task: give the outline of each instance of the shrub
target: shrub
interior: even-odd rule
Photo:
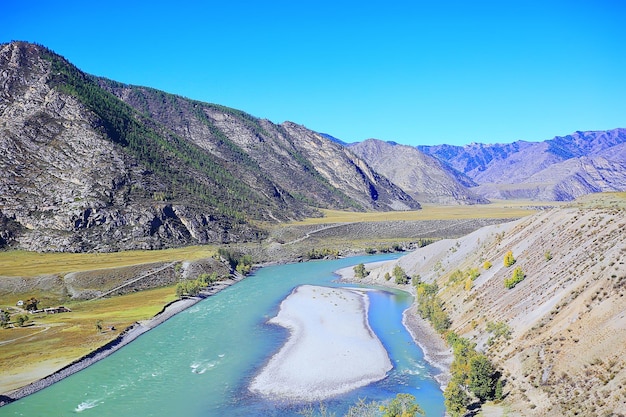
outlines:
[[[8,326],[10,322],[10,314],[6,311],[0,310],[0,327],[4,328],[8,327]]]
[[[483,265],[483,269],[487,270],[491,268],[492,266],[491,262],[489,261],[485,261]]]
[[[513,265],[516,261],[511,250],[510,250],[505,254],[504,259],[504,265],[505,267],[509,267]]]
[[[470,268],[468,271],[469,278],[471,278],[471,280],[475,280],[480,276],[480,272],[478,268]]]
[[[506,279],[504,283],[507,289],[511,289],[513,288],[526,277],[521,268],[522,267],[517,267],[514,271],[512,276],[510,278]]]
[[[508,341],[511,337],[512,332],[510,327],[506,323],[501,321],[495,322],[487,322],[486,331],[493,335],[488,339],[487,345],[492,345],[495,341],[501,337]]]
[[[307,252],[306,257],[311,260],[318,259],[335,259],[339,257],[339,251],[327,248],[322,249],[313,249]]]
[[[413,286],[417,288],[421,282],[421,276],[420,274],[416,274],[411,278],[411,282]]]
[[[380,409],[383,413],[383,417],[414,417],[417,415],[424,415],[425,413],[423,409],[415,402],[416,398],[410,394],[400,393],[386,405],[381,407]]]
[[[446,313],[444,309],[444,303],[437,297],[438,287],[436,283],[430,284],[424,283],[420,283],[417,288],[418,312],[422,318],[428,319],[436,330],[441,333],[445,332],[451,325],[451,321]]]
[[[393,270],[393,275],[395,278],[395,283],[400,285],[404,285],[409,283],[409,279],[407,275],[403,269],[398,265],[396,265]]]
[[[26,315],[21,315],[16,318],[17,324],[19,327],[23,327],[25,323],[29,320],[29,317]]]
[[[365,277],[369,275],[369,271],[366,270],[364,265],[363,263],[359,263],[361,264],[356,265],[353,269],[355,276],[355,277],[360,279]]]

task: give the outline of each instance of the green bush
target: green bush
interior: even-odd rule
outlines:
[[[417,415],[424,415],[425,413],[423,409],[416,402],[416,398],[410,394],[400,393],[386,405],[379,408],[383,413],[383,417],[414,417]]]
[[[362,279],[369,275],[369,271],[366,270],[364,264],[360,263],[353,268],[354,273],[356,278]]]
[[[418,312],[422,318],[429,320],[433,326],[438,332],[442,333],[450,327],[451,322],[444,309],[444,303],[437,297],[438,287],[436,283],[432,284],[420,283],[417,288]]]
[[[395,278],[395,283],[400,285],[404,285],[409,283],[409,278],[403,269],[398,265],[396,265],[393,270],[393,275]]]
[[[223,258],[229,265],[232,269],[243,275],[247,275],[251,271],[253,263],[251,255],[245,255],[238,253],[236,253],[224,248],[219,248],[217,253],[219,257]]]
[[[466,414],[468,406],[473,402],[472,397],[477,398],[480,403],[495,399],[502,399],[502,384],[499,374],[489,359],[483,354],[476,351],[476,344],[459,336],[453,332],[449,332],[446,339],[453,350],[454,358],[450,368],[452,378],[444,393],[446,409],[451,416],[459,417]]]
[[[327,248],[321,249],[313,249],[307,252],[307,258],[312,260],[317,259],[337,259],[339,256],[339,251]]]
[[[507,289],[511,289],[515,287],[518,283],[524,280],[525,276],[525,275],[522,270],[521,267],[516,267],[514,271],[512,276],[504,281],[505,286]]]

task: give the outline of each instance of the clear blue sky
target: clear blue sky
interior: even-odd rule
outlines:
[[[177,1],[52,1],[2,0],[0,4],[0,42],[23,40],[40,43],[61,54],[84,71],[126,83],[149,86],[195,99],[230,106],[278,123],[289,120],[350,142],[373,138],[408,144],[453,144],[509,142],[519,139],[537,141],[579,130],[602,130],[626,126],[626,2],[618,0],[518,1],[343,1],[339,0]]]

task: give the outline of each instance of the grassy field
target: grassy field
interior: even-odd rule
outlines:
[[[120,332],[137,321],[148,319],[154,316],[167,304],[175,299],[175,290],[172,286],[116,297],[91,301],[73,302],[66,304],[72,311],[68,313],[31,315],[27,327],[0,329],[0,392],[6,392],[48,375],[68,363],[89,353],[118,336]],[[104,331],[98,332],[95,324],[100,320]],[[115,326],[115,330],[110,330],[111,326]]]
[[[440,220],[497,218],[515,218],[527,216],[533,214],[538,207],[558,205],[562,203],[549,202],[545,203],[533,201],[496,201],[491,204],[485,205],[460,205],[456,206],[424,205],[421,210],[411,211],[377,212],[350,212],[331,210],[322,210],[324,216],[320,218],[311,218],[290,224],[314,224],[356,222],[399,221]]]
[[[60,274],[134,265],[156,262],[170,262],[180,260],[195,260],[212,256],[217,249],[213,246],[192,246],[182,248],[148,251],[131,251],[111,253],[42,253],[19,251],[0,252],[0,276],[16,276],[29,277],[47,274]]]

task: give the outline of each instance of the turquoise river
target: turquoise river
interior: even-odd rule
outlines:
[[[281,301],[297,286],[303,284],[346,286],[335,282],[337,269],[360,263],[391,259],[400,255],[376,255],[327,261],[321,261],[266,267],[258,270],[253,275],[182,312],[105,359],[37,393],[0,408],[0,416],[56,417],[81,415],[98,417],[149,416],[167,417],[248,416],[297,416],[307,404],[294,404],[259,397],[248,390],[249,382],[286,340],[288,333],[285,329],[266,323],[268,319],[276,315]],[[405,292],[382,289],[370,292],[370,324],[388,351],[394,367],[383,380],[324,402],[324,406],[338,417],[361,398],[380,401],[393,398],[396,393],[409,393],[415,396],[428,415],[439,417],[444,414],[443,395],[432,375],[433,369],[424,361],[423,354],[402,324],[402,313],[412,303],[412,296]]]

